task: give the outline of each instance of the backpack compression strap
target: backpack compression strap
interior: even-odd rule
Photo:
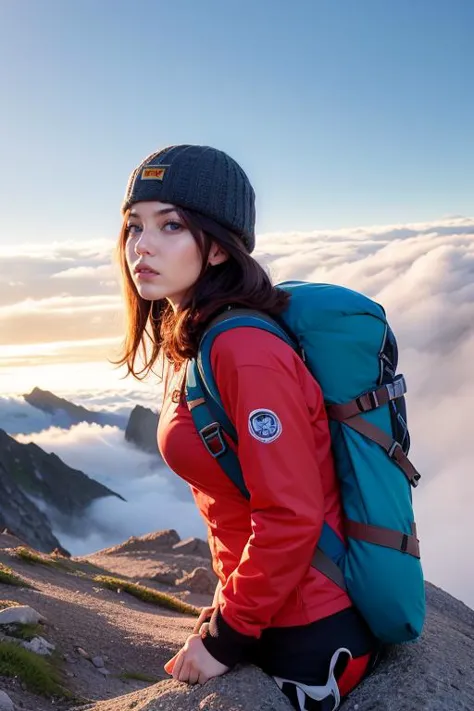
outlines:
[[[421,476],[410,461],[403,451],[401,445],[395,440],[390,437],[382,430],[361,417],[360,414],[377,408],[393,400],[403,396],[406,392],[406,383],[403,375],[397,375],[393,382],[382,386],[377,389],[364,394],[347,403],[327,405],[326,407],[329,418],[333,419],[345,424],[380,445],[386,452],[390,458],[394,460],[403,472],[412,486],[416,487]]]
[[[412,534],[406,534],[396,530],[353,521],[348,519],[345,523],[345,529],[346,535],[352,538],[394,549],[420,559],[420,552],[419,541],[417,537],[416,523],[411,524],[412,530]]]
[[[377,408],[395,399],[403,396],[406,392],[406,383],[403,375],[397,375],[393,382],[366,393],[347,403],[328,405],[326,407],[329,418],[336,420],[350,427],[381,446],[390,458],[395,461],[405,475],[412,486],[416,487],[421,476],[410,461],[403,451],[400,443],[393,439],[382,430],[360,416],[360,414]],[[370,543],[387,547],[409,554],[420,559],[420,551],[415,522],[412,525],[412,531],[411,535],[395,530],[353,521],[348,519],[345,523],[345,531],[347,536]]]

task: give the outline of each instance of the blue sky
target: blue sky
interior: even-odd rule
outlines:
[[[0,121],[0,244],[115,236],[120,223],[119,208],[129,172],[145,155],[162,146],[179,142],[206,143],[227,151],[243,164],[257,190],[259,231],[301,230],[435,219],[446,214],[474,214],[473,68],[474,3],[470,0],[300,0],[294,3],[277,0],[176,0],[166,2],[159,0],[4,0],[0,5],[0,83],[2,87]]]

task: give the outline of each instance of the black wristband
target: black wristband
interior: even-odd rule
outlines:
[[[257,642],[257,638],[237,632],[224,619],[218,607],[216,609],[211,618],[208,629],[201,634],[201,638],[206,649],[215,659],[226,666],[231,667],[241,661],[244,656],[245,649]]]

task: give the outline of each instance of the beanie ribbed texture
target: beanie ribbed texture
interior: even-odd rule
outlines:
[[[155,200],[194,210],[213,219],[234,232],[241,238],[248,252],[252,252],[255,245],[255,194],[247,176],[238,163],[225,153],[210,147],[185,144],[167,147],[146,157],[132,173],[129,179],[122,207],[122,214],[136,202]]]

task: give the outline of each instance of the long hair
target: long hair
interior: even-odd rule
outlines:
[[[161,354],[177,367],[186,360],[196,357],[200,340],[206,325],[215,314],[229,306],[240,306],[258,310],[271,315],[278,315],[284,310],[290,297],[286,292],[274,286],[264,269],[246,250],[239,236],[215,221],[199,213],[177,206],[176,211],[195,239],[202,259],[202,268],[198,278],[175,313],[166,298],[152,302],[143,299],[138,292],[129,271],[125,256],[125,246],[127,235],[128,211],[125,216],[117,247],[117,256],[122,275],[122,285],[126,315],[126,330],[120,360],[111,362],[118,366],[127,365],[126,377],[130,374],[138,380],[143,380],[150,372]],[[228,254],[228,259],[215,267],[207,264],[213,241]],[[139,370],[136,363],[139,352],[144,366]]]

